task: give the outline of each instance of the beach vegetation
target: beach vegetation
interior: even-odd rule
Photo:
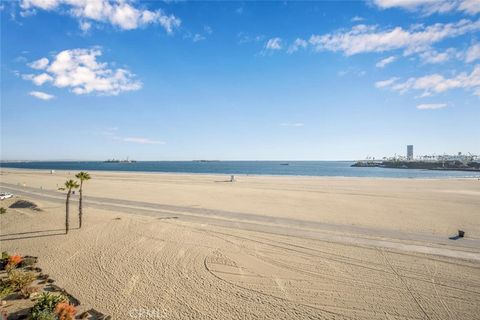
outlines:
[[[21,263],[21,267],[30,267],[34,266],[37,262],[37,258],[29,256],[25,256],[22,261]]]
[[[40,295],[35,304],[31,310],[30,315],[30,320],[51,319],[49,318],[41,318],[47,313],[51,313],[56,317],[52,319],[58,319],[55,313],[56,306],[60,303],[68,301],[66,297],[62,295],[53,294],[51,293],[45,292]]]
[[[79,186],[78,182],[74,180],[70,179],[65,182],[65,187],[67,191],[66,202],[66,217],[65,224],[66,234],[68,234],[69,228],[69,203],[71,194],[73,189],[77,189]]]
[[[75,319],[76,312],[76,308],[72,305],[67,302],[61,302],[56,305],[55,309],[55,313],[58,317],[59,320],[71,320]]]
[[[0,214],[5,214],[7,211],[7,209],[3,207],[0,207]]]
[[[26,271],[15,269],[8,271],[8,279],[10,287],[15,291],[18,291],[30,285],[36,278],[35,273]]]
[[[0,270],[4,270],[6,267],[9,261],[9,256],[8,252],[4,251],[3,251],[1,255],[0,264]]]
[[[82,212],[83,206],[82,208],[83,200],[83,185],[84,181],[87,181],[91,179],[91,177],[89,174],[89,173],[82,171],[83,172],[79,172],[75,177],[80,180],[80,184],[79,191],[80,195],[79,200],[79,228],[83,227],[82,226],[82,220],[83,210]]]
[[[52,311],[47,310],[43,310],[39,312],[38,313],[34,319],[33,317],[30,319],[41,320],[58,320],[58,318],[56,314]]]
[[[21,263],[22,263],[23,259],[20,255],[13,255],[9,257],[9,263],[12,264],[13,264],[17,266]]]
[[[13,290],[10,285],[7,281],[1,280],[0,283],[0,300],[2,300],[8,296],[12,293],[13,293]]]
[[[41,291],[41,287],[39,286],[26,286],[20,290],[22,296],[26,299],[26,298],[30,298],[37,294]]]

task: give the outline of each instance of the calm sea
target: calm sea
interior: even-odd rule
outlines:
[[[208,162],[182,161],[141,161],[134,163],[109,163],[89,161],[85,162],[77,162],[70,161],[66,162],[0,162],[0,167],[11,168],[44,169],[81,171],[79,170],[91,171],[95,170],[108,171],[158,172],[180,173],[223,174],[268,175],[326,176],[353,177],[376,177],[399,178],[427,178],[462,177],[480,177],[480,173],[473,173],[457,171],[437,171],[406,169],[364,168],[350,167],[353,162],[349,161],[291,161],[287,162],[281,161],[230,161]]]

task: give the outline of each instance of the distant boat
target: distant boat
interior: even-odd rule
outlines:
[[[288,163],[280,163],[280,165],[287,166],[290,164]]]

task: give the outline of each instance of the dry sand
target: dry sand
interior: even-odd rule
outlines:
[[[11,209],[1,217],[1,250],[39,256],[43,269],[84,303],[111,315],[116,319],[467,319],[478,319],[480,306],[480,181],[471,179],[427,180],[277,177],[239,176],[236,183],[216,182],[226,180],[226,176],[92,172],[93,179],[85,186],[86,202],[84,228],[72,230],[67,237],[63,234],[64,212],[64,195],[55,189],[72,173],[58,172],[52,175],[44,171],[1,169],[1,187],[35,203],[43,210]],[[459,228],[466,229],[467,238],[454,241],[447,239]],[[73,198],[71,225],[76,226],[76,197]],[[151,314],[149,318],[141,310]]]

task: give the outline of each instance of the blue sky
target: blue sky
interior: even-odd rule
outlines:
[[[353,159],[404,154],[406,144],[414,144],[416,154],[470,152],[480,154],[478,131],[480,115],[480,0],[381,0],[346,2],[234,2],[35,0],[1,3],[1,156],[2,160],[99,160],[130,157],[139,160],[179,160],[202,159],[240,160],[314,160]]]

